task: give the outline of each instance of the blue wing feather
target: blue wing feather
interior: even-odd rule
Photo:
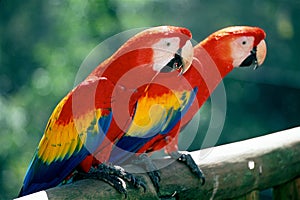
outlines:
[[[25,177],[22,189],[21,190],[19,196],[22,196],[46,189],[57,186],[59,184],[67,177],[86,156],[90,154],[86,148],[82,148],[76,155],[73,155],[69,158],[64,160],[52,162],[50,165],[44,162],[35,154],[34,158],[31,163]]]
[[[87,131],[87,137],[85,145],[78,151],[69,157],[65,159],[59,160],[54,161],[49,164],[38,157],[37,152],[36,152],[32,161],[30,164],[25,176],[23,186],[18,196],[23,196],[42,190],[57,186],[68,176],[73,172],[78,165],[100,145],[104,138],[107,132],[111,122],[112,118],[112,111],[108,116],[103,116],[98,120],[99,130],[98,134],[91,131]]]
[[[112,117],[112,113],[111,111],[108,115],[104,116],[101,117],[98,121],[98,125],[99,129],[98,132],[88,131],[87,134],[87,138],[85,144],[86,148],[91,152],[94,152],[102,142],[109,128],[110,123],[111,124]]]

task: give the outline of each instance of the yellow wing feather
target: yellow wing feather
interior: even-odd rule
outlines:
[[[62,124],[56,123],[59,117],[63,107],[65,103],[70,96],[68,95],[58,104],[50,118],[44,134],[39,144],[38,149],[38,157],[48,164],[54,161],[70,158],[69,157],[73,154],[78,152],[83,146],[86,140],[87,134],[88,129],[93,130],[99,130],[98,123],[93,122],[98,121],[101,116],[101,109],[92,110],[74,120],[73,116],[67,124]]]
[[[170,91],[169,93],[166,93],[160,96],[150,97],[147,95],[139,99],[135,113],[132,123],[127,131],[127,136],[137,137],[141,137],[147,133],[152,129],[152,131],[156,127],[166,127],[171,119],[167,116],[172,114],[173,112],[184,107],[191,95],[191,91],[187,91],[175,92]]]

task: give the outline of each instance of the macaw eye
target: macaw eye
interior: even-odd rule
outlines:
[[[249,61],[250,63],[250,60],[247,60],[247,63],[245,60],[250,54],[250,53],[253,48],[254,39],[256,39],[252,36],[240,36],[242,37],[237,37],[231,44],[231,55],[233,62],[232,61],[233,66],[237,67],[241,65],[241,63],[246,64],[244,63],[248,64]]]

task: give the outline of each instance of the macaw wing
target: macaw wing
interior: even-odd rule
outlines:
[[[172,129],[180,120],[184,115],[194,100],[198,89],[196,88],[192,88],[194,89],[178,91],[166,90],[158,95],[156,93],[152,94],[147,93],[144,97],[139,98],[137,102],[135,111],[132,122],[125,134],[116,144],[111,153],[109,161],[115,164],[120,164],[134,154],[153,138],[158,135],[167,135]],[[162,86],[156,85],[152,86],[151,90],[154,91],[162,90]]]
[[[78,165],[86,156],[90,154],[100,145],[108,130],[112,119],[112,113],[110,108],[111,96],[109,92],[113,86],[105,77],[100,79],[88,80],[79,85],[71,92],[57,105],[50,118],[42,138],[28,169],[25,177],[23,186],[20,193],[22,196],[28,194],[48,188],[56,186],[62,182],[67,176],[71,174]]]

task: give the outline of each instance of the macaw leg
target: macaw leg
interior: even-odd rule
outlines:
[[[136,188],[138,188],[142,187],[145,192],[146,188],[146,187],[144,183],[139,179],[130,173],[126,172],[123,168],[119,166],[114,166],[108,165],[101,163],[103,164],[99,164],[97,168],[91,168],[91,170],[87,173],[83,172],[79,172],[75,174],[73,180],[75,181],[85,179],[93,179],[102,180],[108,183],[113,186],[116,190],[123,194],[127,197],[127,193],[125,181],[126,181]]]
[[[183,154],[178,151],[178,140],[179,134],[177,134],[173,137],[170,137],[166,138],[168,144],[165,148],[166,153],[168,154],[174,159],[178,160],[178,161],[183,163],[189,167],[194,174],[201,179],[202,185],[205,183],[205,177],[202,171],[197,165],[191,156],[192,155],[187,154]]]
[[[152,160],[147,154],[144,153],[140,155],[138,161],[137,159],[136,164],[144,163],[142,164],[144,164],[147,171],[147,173],[153,184],[157,191],[158,193],[159,191],[159,183],[161,179],[160,176],[160,174],[157,168],[154,164]]]
[[[177,151],[175,151],[168,154],[174,159],[178,160],[178,161],[183,163],[189,167],[194,174],[201,179],[201,184],[204,185],[205,183],[205,177],[202,171],[197,165],[190,154],[184,154]]]

